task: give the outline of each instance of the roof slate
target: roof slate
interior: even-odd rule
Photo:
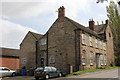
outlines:
[[[80,29],[86,32],[99,38],[104,39],[102,37],[98,35],[96,31],[93,31],[82,25],[76,22],[69,18],[65,17],[68,21],[69,21],[74,25],[75,25],[77,29]],[[95,29],[98,30],[98,28]]]

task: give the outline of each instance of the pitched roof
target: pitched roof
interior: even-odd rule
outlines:
[[[0,47],[0,49],[2,52],[2,54],[0,54],[1,55],[14,56],[19,56],[20,54],[19,55],[20,50],[18,49],[8,48]]]
[[[29,31],[28,34],[29,32],[37,39],[39,39],[44,35],[33,32]]]
[[[98,35],[97,35],[96,31],[93,31],[78,23],[74,21],[73,20],[66,17],[64,17],[74,25],[77,27],[75,28],[82,30],[86,32],[99,38],[104,39]],[[96,28],[96,30],[97,30],[97,29]]]
[[[36,40],[38,40],[44,35],[33,32],[29,31],[26,35],[25,37],[20,44],[21,45],[26,38],[29,33],[31,33]]]
[[[102,24],[100,25],[96,25],[95,28],[95,32],[98,32],[96,33],[101,34],[105,32],[106,30],[106,24]]]

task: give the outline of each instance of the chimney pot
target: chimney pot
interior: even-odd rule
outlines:
[[[63,6],[59,8],[58,11],[58,17],[64,17],[65,15],[65,10],[64,6]]]
[[[64,6],[63,6],[59,8],[58,11],[58,18],[61,20],[59,21],[64,21],[65,14],[65,10]]]

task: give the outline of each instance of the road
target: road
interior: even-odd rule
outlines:
[[[119,80],[120,78],[119,79],[118,78],[118,76],[120,77],[120,75],[119,75],[118,74],[120,70],[120,68],[118,71],[118,68],[114,68],[116,69],[113,69],[101,71],[94,72],[82,74],[83,75],[79,75],[68,77],[54,78],[48,80],[118,80]],[[18,77],[6,77],[1,80],[34,80],[36,79],[32,76],[23,76],[25,77],[21,76],[16,76]]]

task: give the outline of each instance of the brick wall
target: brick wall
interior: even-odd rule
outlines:
[[[0,58],[2,65],[1,63],[0,67],[8,67],[10,69],[15,70],[19,69],[19,58]]]

